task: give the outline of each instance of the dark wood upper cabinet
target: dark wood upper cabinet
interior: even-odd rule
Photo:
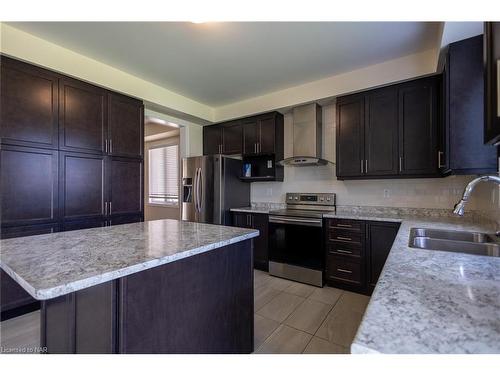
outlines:
[[[6,144],[57,149],[58,145],[58,75],[43,69],[5,57],[1,55],[0,116],[0,131],[1,143]]]
[[[238,121],[226,123],[221,127],[222,133],[222,153],[230,155],[231,154],[241,154],[242,152],[243,129],[241,123]]]
[[[0,154],[0,161],[1,211],[1,220],[2,226],[9,225],[27,225],[58,220],[58,152],[54,150],[3,145]]]
[[[365,157],[364,152],[364,114],[365,108],[363,95],[339,98],[337,105],[336,147],[336,165],[337,177],[361,176],[364,172],[364,161]]]
[[[450,44],[446,56],[446,61],[443,73],[443,107],[444,123],[441,143],[440,166],[444,174],[478,174],[495,172],[497,168],[497,161],[496,148],[491,145],[483,145],[484,138],[482,132],[484,121],[484,85],[483,62],[483,35],[474,37]]]
[[[106,215],[105,208],[105,202],[107,202],[107,193],[105,187],[105,156],[79,153],[79,154],[74,153],[60,152],[60,175],[59,179],[60,195],[60,204],[62,211],[62,220],[77,219],[102,218]]]
[[[278,126],[276,123],[276,118],[275,114],[270,114],[272,115],[263,116],[259,119],[260,127],[259,153],[265,154],[269,154],[276,153],[276,143],[277,139],[276,134],[276,130]]]
[[[433,177],[440,176],[438,168],[438,134],[439,128],[438,117],[439,111],[438,104],[439,76],[436,75],[361,93],[337,99],[337,131],[336,147],[337,151],[336,164],[338,179]]]
[[[143,212],[143,200],[144,200],[142,183],[143,165],[142,160],[136,159],[114,157],[110,157],[108,163],[109,173],[108,171],[109,201],[109,215],[119,215],[137,213]]]
[[[258,119],[255,117],[247,119],[243,120],[243,154],[247,155],[254,154],[258,154],[258,143],[260,139],[260,125]]]
[[[76,80],[68,78],[61,78],[59,88],[60,109],[59,113],[60,139],[60,150],[79,152],[100,153],[106,152],[106,141],[107,124],[106,117],[106,91],[95,86]]]
[[[143,123],[144,113],[143,114],[144,107],[142,102],[136,99],[113,93],[108,93],[108,131],[109,135],[108,153],[115,156],[134,157],[143,158],[144,138],[144,127]]]
[[[485,22],[484,31],[484,57],[485,101],[484,141],[484,143],[498,145],[500,141],[500,77],[499,73],[500,69],[500,22]]]
[[[203,155],[209,155],[220,154],[222,151],[222,125],[211,125],[209,126],[203,126]]]
[[[277,112],[273,112],[228,122],[206,126],[203,129],[203,155],[224,154],[242,154],[246,156],[265,155],[274,155],[274,162],[278,161],[283,159],[284,141],[283,115]]]
[[[399,98],[399,171],[400,175],[433,176],[438,175],[438,103],[437,98],[438,86],[436,77],[426,79],[422,79],[403,84],[399,88],[398,94]]]
[[[364,128],[365,140],[365,160],[364,173],[367,175],[379,176],[384,175],[396,175],[398,172],[398,120],[397,89],[393,87],[377,90],[365,96],[365,130]]]
[[[243,150],[243,154],[247,155],[264,154],[275,154],[277,160],[283,159],[284,136],[283,123],[283,115],[276,112],[269,113],[249,118],[243,120],[243,142],[244,146]]]

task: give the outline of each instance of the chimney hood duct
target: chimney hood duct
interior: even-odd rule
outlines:
[[[317,165],[325,165],[331,162],[321,158],[322,154],[322,109],[317,103],[313,103],[293,108],[293,156],[285,159],[279,162],[280,165],[304,166]]]

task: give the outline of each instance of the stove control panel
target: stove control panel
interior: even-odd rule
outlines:
[[[337,196],[333,193],[286,193],[286,204],[310,205],[333,206],[335,205],[336,201],[335,197]]]

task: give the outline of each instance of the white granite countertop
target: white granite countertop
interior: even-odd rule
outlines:
[[[171,262],[259,236],[259,230],[168,220],[157,220],[145,222],[82,230],[1,240],[0,245],[0,267],[36,299],[41,300],[53,298]]]
[[[461,218],[415,218],[408,217],[344,214],[333,214],[328,217],[370,220],[399,221],[401,226],[384,267],[351,347],[351,353],[500,353],[500,258],[413,248],[408,247],[410,229],[414,227],[441,229],[493,232],[495,227],[487,223],[473,223]]]
[[[239,208],[231,208],[230,211],[233,212],[253,213],[256,213],[269,214],[270,209],[268,208],[248,207],[243,207]]]

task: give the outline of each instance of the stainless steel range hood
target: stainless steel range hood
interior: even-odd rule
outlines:
[[[305,166],[314,165],[325,165],[330,162],[321,158],[322,154],[322,109],[318,104],[314,103],[295,107],[293,110],[293,156],[285,159],[279,162],[280,165]]]

